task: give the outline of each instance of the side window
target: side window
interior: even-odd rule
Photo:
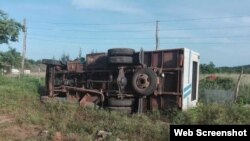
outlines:
[[[194,61],[193,60],[193,65],[192,80],[192,91],[191,100],[196,100],[197,86],[197,77],[198,67],[198,63]]]

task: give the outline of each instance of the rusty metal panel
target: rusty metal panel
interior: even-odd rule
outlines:
[[[178,96],[172,95],[160,95],[156,96],[154,95],[150,97],[150,108],[152,111],[159,110],[166,110],[166,109],[175,107],[180,108],[181,105],[179,104],[180,102],[179,103],[180,98],[179,100]]]
[[[163,109],[174,108],[179,108],[179,105],[178,100],[179,100],[177,96],[171,95],[163,95],[159,96],[161,100],[160,105],[160,109],[165,110]]]
[[[107,58],[106,53],[92,53],[94,54],[89,54],[86,56],[87,64],[87,68],[106,68],[107,66]]]
[[[158,68],[162,67],[162,51],[158,51],[156,52],[146,52],[144,55],[144,64],[146,64],[148,66]]]
[[[160,51],[152,53],[152,66],[155,67],[160,67],[158,68],[162,67],[162,51]]]
[[[147,52],[148,53],[144,53],[144,58],[143,61],[144,59],[144,64],[148,66],[151,66],[151,54]]]
[[[173,52],[164,52],[163,59],[163,67],[166,68],[176,68],[177,66],[177,52],[175,51],[171,51]]]
[[[177,71],[172,71],[174,72],[167,72],[166,71],[165,76],[164,80],[165,78],[164,85],[165,83],[164,87],[165,85],[164,90],[166,92],[178,92],[177,88],[178,86],[178,78]]]
[[[68,72],[82,72],[83,70],[83,64],[82,64],[78,61],[68,61],[67,64],[67,68]]]
[[[158,54],[156,53],[152,53],[152,65],[153,67],[157,67],[158,65],[159,60],[158,59]]]

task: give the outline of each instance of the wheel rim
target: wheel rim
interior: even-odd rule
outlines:
[[[149,87],[150,85],[150,80],[148,75],[146,74],[142,74],[138,75],[138,76],[136,80],[136,84],[139,89],[145,89]]]
[[[153,94],[157,87],[157,74],[150,68],[143,68],[135,71],[132,78],[132,86],[136,93],[146,96]]]

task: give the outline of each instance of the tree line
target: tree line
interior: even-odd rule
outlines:
[[[233,67],[216,67],[214,63],[212,62],[207,63],[209,64],[201,64],[200,67],[200,72],[203,74],[207,74],[222,73],[240,73],[243,68],[243,72],[249,74],[250,74],[250,65],[239,66]]]

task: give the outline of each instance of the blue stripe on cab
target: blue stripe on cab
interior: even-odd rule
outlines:
[[[192,84],[190,84],[185,87],[183,92],[185,93],[186,91],[192,87]]]
[[[184,99],[185,98],[191,94],[192,88],[192,83],[188,85],[184,88],[183,95]]]
[[[185,98],[192,93],[191,92],[192,89],[188,90],[185,94],[184,92],[184,98]]]

